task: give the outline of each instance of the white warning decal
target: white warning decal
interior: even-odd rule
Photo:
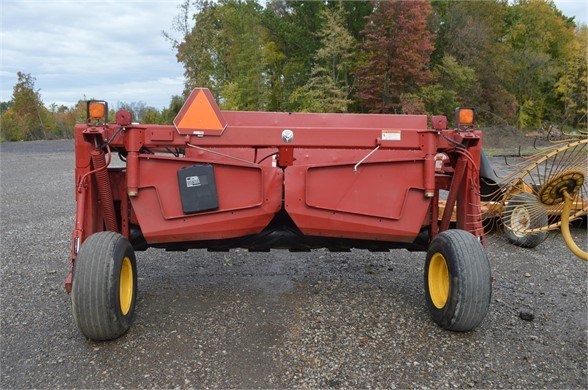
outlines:
[[[400,141],[401,139],[401,131],[399,130],[382,130],[382,135],[381,139],[384,141]]]
[[[202,185],[198,176],[189,176],[191,177],[186,177],[186,184],[188,188],[190,187],[194,187]]]

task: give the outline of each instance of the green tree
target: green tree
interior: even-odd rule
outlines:
[[[216,13],[217,6],[212,1],[200,0],[193,1],[186,0],[179,6],[180,12],[173,22],[173,30],[181,36],[175,37],[172,33],[163,31],[162,33],[176,51],[177,60],[183,64],[184,68],[185,84],[184,95],[188,96],[191,90],[196,87],[210,88],[215,93],[218,80],[224,80],[218,61],[218,57],[220,43],[219,32],[220,25]],[[192,4],[195,8],[195,12],[192,16]]]
[[[156,109],[152,107],[148,107],[143,114],[142,118],[141,123],[148,124],[161,124],[162,120],[162,117],[160,112]]]
[[[317,32],[317,36],[320,40],[321,46],[314,55],[314,65],[309,79],[306,84],[296,89],[290,97],[290,102],[295,105],[297,110],[313,112],[346,112],[351,101],[349,97],[351,91],[350,74],[354,51],[356,44],[355,40],[345,27],[342,8],[336,9],[323,9],[322,14],[325,20],[322,29]]]
[[[263,27],[262,34],[266,51],[266,72],[268,76],[268,109],[276,111],[295,111],[297,104],[289,97],[296,89],[304,85],[308,80],[312,73],[314,53],[318,50],[320,43],[316,38],[316,34],[322,26],[321,11],[325,6],[325,2],[313,1],[289,1],[275,0],[267,3],[266,7],[262,14],[261,23]]]
[[[419,112],[414,112],[419,106],[415,103],[421,100],[424,111],[429,114],[444,115],[452,119],[455,107],[472,105],[475,96],[474,91],[477,84],[475,71],[473,68],[459,64],[454,57],[447,55],[442,59],[441,63],[435,66],[433,72],[433,76],[436,82],[434,84],[423,87],[418,93],[405,95],[403,97],[403,112],[408,113],[421,113]]]
[[[309,82],[310,77],[317,78],[317,52],[321,46],[321,37],[317,35],[324,25],[323,9],[336,10],[343,8],[343,25],[347,25],[352,36],[358,37],[366,22],[364,16],[369,14],[374,6],[369,2],[322,1],[293,1],[271,0],[260,5],[260,1],[247,0],[191,1],[187,0],[180,6],[180,12],[174,23],[173,33],[163,33],[177,52],[177,59],[184,65],[186,82],[184,97],[195,87],[206,87],[211,89],[220,106],[226,109],[288,111],[300,108],[298,99],[289,96]],[[350,86],[352,82],[347,73],[347,82]]]
[[[116,110],[126,110],[131,112],[133,121],[144,123],[157,123],[157,116],[159,112],[156,108],[149,106],[148,107],[144,101],[135,101],[130,103],[124,102],[119,102],[116,107]],[[145,116],[149,116],[147,120],[151,121],[155,120],[156,122],[145,122]]]
[[[267,93],[266,97],[267,101],[267,111],[281,111],[286,109],[286,105],[284,104],[285,88],[285,79],[283,73],[286,61],[286,56],[277,42],[272,41],[270,36],[266,29],[266,31],[261,33],[266,43],[264,44],[263,53],[266,65],[265,73],[267,78],[266,82],[267,88]]]
[[[518,109],[517,116],[517,127],[522,128],[530,128],[539,127],[544,120],[554,116],[552,112],[561,110],[561,102],[556,99],[553,90],[565,67],[566,60],[572,55],[574,38],[573,30],[568,27],[568,21],[560,15],[551,1],[537,1],[521,0],[510,8],[510,13],[508,41],[512,48],[512,70],[507,81],[506,86],[516,99]]]
[[[374,6],[373,1],[354,1],[336,0],[334,1],[327,1],[327,7],[331,9],[340,10],[344,18],[343,24],[356,41],[362,38],[361,32],[364,30],[368,16],[372,14]]]
[[[50,110],[56,122],[54,133],[57,138],[72,138],[74,134],[74,128],[77,123],[83,123],[86,118],[86,100],[79,100],[74,106],[68,107],[64,105],[58,106],[55,104],[51,104]]]
[[[505,78],[511,70],[511,62],[512,50],[505,38],[508,34],[507,17],[509,13],[509,3],[499,0],[477,1],[463,1],[459,2],[446,0],[433,1],[434,15],[433,28],[437,33],[436,47],[432,57],[433,66],[438,66],[449,56],[455,59],[458,64],[474,70],[475,78],[467,96],[458,97],[467,101],[460,101],[458,105],[470,104],[478,108],[480,114],[478,119],[489,123],[498,118],[501,122],[512,120],[516,112],[516,105],[514,97],[505,87],[509,84]],[[445,87],[448,83],[442,83]]]
[[[433,112],[451,115],[455,105],[471,105],[478,108],[478,119],[489,124],[498,119],[516,124],[521,128],[535,127],[545,120],[562,121],[575,127],[586,121],[585,69],[586,43],[576,34],[573,18],[565,17],[555,6],[552,0],[506,0],[468,1],[440,0],[354,2],[350,1],[222,0],[185,0],[174,23],[176,37],[164,32],[176,50],[178,61],[184,65],[186,80],[184,99],[193,87],[209,87],[220,105],[226,109],[286,111],[301,110],[310,111]],[[170,123],[174,116],[171,108],[161,111],[161,122]]]
[[[17,74],[18,80],[13,89],[12,103],[9,109],[2,113],[2,137],[6,140],[27,140],[44,139],[54,136],[55,124],[55,120],[53,116],[44,106],[41,100],[39,90],[35,88],[35,78],[29,74],[18,72]]]
[[[562,105],[561,118],[562,125],[570,125],[575,128],[579,127],[584,130],[588,129],[587,106],[588,108],[588,76],[587,69],[588,27],[584,24],[576,32],[576,37],[572,47],[571,54],[563,65],[560,77],[556,84],[556,90],[559,99]]]
[[[266,76],[263,72],[266,66],[260,30],[261,30],[260,22],[261,8],[255,1],[232,1],[226,0],[219,9],[223,24],[221,35],[223,39],[225,51],[222,55],[226,77],[225,83],[221,88],[221,103],[224,108],[236,110],[262,110],[267,106],[266,101],[267,95]]]
[[[196,11],[190,19],[191,4],[188,0],[180,6],[180,14],[175,21],[174,30],[182,36],[175,38],[169,33],[164,32],[164,36],[169,40],[177,51],[177,59],[184,65],[186,81],[184,93],[186,97],[194,87],[205,87],[211,89],[219,104],[224,108],[246,110],[263,109],[266,105],[266,84],[264,49],[261,34],[260,20],[262,9],[256,1],[223,0],[216,2],[199,0],[194,3]]]
[[[168,108],[164,108],[161,113],[161,124],[167,124],[172,125],[173,121],[181,109],[185,101],[184,97],[177,95],[172,96],[172,97]]]
[[[9,109],[12,105],[13,103],[12,101],[9,101],[5,102],[0,102],[0,113],[5,111]]]
[[[14,110],[9,109],[0,113],[0,141],[16,141],[24,139],[23,137],[23,133],[20,126],[21,122],[18,117]]]

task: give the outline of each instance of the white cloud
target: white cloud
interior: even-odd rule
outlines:
[[[37,79],[36,83],[46,104],[72,104],[84,96],[119,101],[144,101],[149,105],[160,108],[168,105],[172,95],[181,93],[183,68],[177,62],[171,46],[161,35],[161,30],[171,31],[173,21],[179,12],[177,6],[182,0],[99,0],[0,0],[0,40],[1,44],[0,101],[10,100],[18,71],[32,74]],[[556,5],[568,16],[575,16],[577,22],[587,23],[587,2],[582,0],[555,0]]]
[[[578,24],[588,24],[588,2],[585,0],[554,0],[556,7],[563,12],[565,16],[571,17],[575,17],[575,22]]]
[[[160,109],[168,105],[172,95],[181,93],[183,86],[183,77],[173,78],[164,77],[156,80],[140,81],[130,81],[122,83],[98,84],[90,84],[77,87],[75,86],[49,93],[50,98],[45,100],[68,106],[75,104],[77,100],[84,97],[88,99],[92,98],[105,100],[114,108],[119,102],[144,101],[147,105]],[[167,97],[162,104],[152,103],[158,99],[161,94]],[[70,96],[76,96],[76,100],[70,100]],[[43,97],[49,94],[43,93]]]
[[[171,31],[174,17],[178,14],[177,5],[181,0],[167,1],[160,0],[148,1],[81,1],[67,0],[31,1],[1,0],[1,42],[2,70],[0,74],[0,101],[10,100],[18,71],[32,74],[36,79],[36,86],[41,89],[41,95],[45,103],[72,104],[84,96],[123,101],[144,101],[149,105],[160,108],[167,105],[172,95],[181,93],[183,88],[182,77],[183,69],[176,61],[175,54],[170,45],[161,35],[161,30]]]

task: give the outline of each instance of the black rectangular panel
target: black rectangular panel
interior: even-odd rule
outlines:
[[[183,213],[190,214],[204,211],[213,210],[218,208],[218,199],[213,166],[206,163],[206,165],[194,165],[182,168],[178,170],[178,179],[182,205]]]

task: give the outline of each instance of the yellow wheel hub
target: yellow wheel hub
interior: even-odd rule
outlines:
[[[552,205],[563,203],[565,199],[564,190],[573,197],[583,185],[584,181],[584,174],[578,170],[569,170],[556,174],[547,181],[544,184],[538,191],[538,198],[543,204]]]
[[[437,252],[432,257],[429,265],[428,278],[428,284],[430,297],[436,308],[441,309],[446,305],[449,295],[450,279],[446,260],[442,254]]]
[[[120,307],[123,315],[125,315],[129,312],[133,298],[133,272],[131,262],[129,258],[125,257],[123,260],[120,273]]]

